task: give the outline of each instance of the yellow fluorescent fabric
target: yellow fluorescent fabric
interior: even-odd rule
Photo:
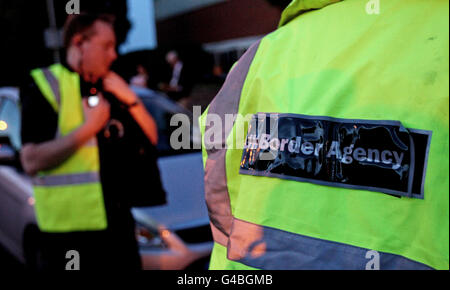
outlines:
[[[319,9],[331,4],[341,1],[342,0],[293,0],[285,10],[283,11],[279,25],[280,27],[286,24],[301,14],[310,10]]]
[[[106,228],[105,212],[103,206],[103,197],[100,183],[65,186],[55,186],[51,187],[37,186],[34,187],[35,194],[37,219],[40,229],[45,232],[55,232],[82,231]]]

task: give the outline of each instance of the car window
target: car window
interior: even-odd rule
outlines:
[[[19,150],[21,146],[20,129],[20,111],[16,102],[6,97],[0,96],[0,136],[5,136],[9,137],[12,145],[18,150]]]
[[[201,150],[185,149],[181,149],[177,150],[173,149],[170,143],[170,139],[172,132],[178,128],[177,126],[170,126],[170,121],[175,114],[185,114],[190,119],[189,130],[191,133],[189,137],[190,139],[190,148],[194,148],[193,143],[200,143],[202,139],[196,140],[194,137],[194,130],[198,131],[198,128],[193,128],[193,117],[191,112],[162,94],[148,89],[133,87],[133,89],[143,102],[145,106],[156,122],[158,129],[158,141],[157,148],[159,156],[164,156],[182,154],[191,153]]]

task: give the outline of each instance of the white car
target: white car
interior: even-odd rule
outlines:
[[[133,208],[132,212],[136,222],[136,233],[144,269],[207,269],[213,244],[206,205],[204,201],[203,172],[201,152],[175,152],[168,147],[169,127],[167,123],[171,115],[178,113],[190,113],[164,96],[149,90],[139,89],[138,94],[154,115],[160,131],[160,142],[156,147],[167,156],[157,158],[163,185],[167,193],[167,204],[153,207]],[[0,89],[0,244],[22,263],[31,268],[39,268],[40,252],[38,237],[40,233],[35,221],[33,192],[30,178],[21,171],[17,153],[20,149],[20,115],[17,89]]]

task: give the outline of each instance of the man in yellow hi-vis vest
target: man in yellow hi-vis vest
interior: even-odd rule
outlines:
[[[393,0],[385,1],[349,0],[293,0],[283,13],[279,28],[248,49],[231,71],[222,89],[202,116],[206,197],[215,244],[211,260],[211,269],[449,269],[449,60],[448,1]]]
[[[112,18],[107,15],[96,16],[87,14],[81,14],[68,19],[65,29],[66,62],[41,69],[36,69],[31,72],[30,84],[21,91],[22,111],[22,143],[21,160],[25,171],[33,178],[37,223],[42,233],[40,245],[45,268],[65,270],[67,251],[78,251],[81,269],[111,268],[116,269],[140,269],[140,258],[134,232],[134,223],[126,197],[137,177],[127,173],[137,157],[130,157],[130,151],[136,151],[136,146],[154,146],[157,142],[156,124],[143,105],[124,80],[109,69],[116,57],[116,41]]]

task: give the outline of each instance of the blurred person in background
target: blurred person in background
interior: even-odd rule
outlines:
[[[116,37],[114,31],[114,19],[109,15],[82,14],[69,17],[64,28],[65,60],[62,64],[54,64],[47,68],[35,69],[25,81],[21,91],[22,113],[22,140],[24,145],[20,155],[24,170],[33,177],[36,216],[42,239],[44,269],[65,270],[67,250],[77,250],[80,256],[80,269],[117,269],[136,270],[142,268],[134,230],[134,220],[130,211],[131,206],[153,203],[160,204],[165,202],[165,195],[160,183],[156,160],[155,146],[158,138],[156,124],[136,95],[122,78],[110,70],[110,66],[116,59]],[[144,170],[140,165],[143,161],[150,165],[150,170]]]
[[[148,83],[149,77],[148,73],[146,69],[142,64],[138,64],[136,68],[137,72],[137,74],[130,79],[130,85],[138,86],[139,87],[148,88]]]
[[[176,51],[172,50],[166,54],[166,61],[170,66],[172,71],[171,78],[169,83],[162,83],[159,85],[159,89],[164,92],[172,99],[175,101],[178,101],[183,98],[188,96],[191,90],[192,85],[190,77],[183,62]]]

